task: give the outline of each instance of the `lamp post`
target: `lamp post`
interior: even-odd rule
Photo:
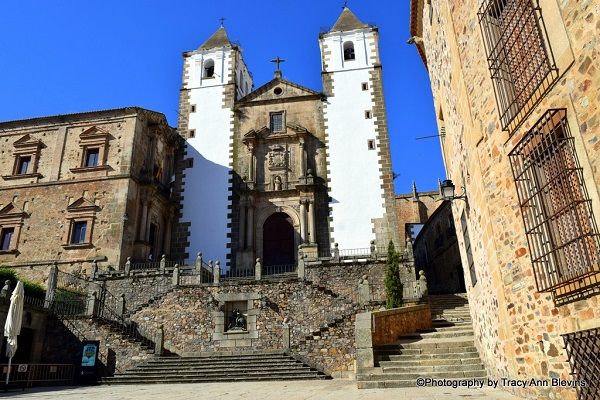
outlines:
[[[451,179],[447,179],[443,181],[439,184],[440,194],[442,199],[448,201],[452,201],[456,199],[461,199],[466,201],[466,193],[463,187],[463,194],[459,195],[455,195],[455,186]]]

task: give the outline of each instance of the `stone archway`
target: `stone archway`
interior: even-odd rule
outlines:
[[[264,223],[263,228],[263,266],[278,265],[290,265],[295,263],[295,231],[292,219],[288,214],[281,212],[276,212],[268,217]]]

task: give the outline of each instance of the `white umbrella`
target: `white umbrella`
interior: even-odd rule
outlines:
[[[9,359],[8,369],[6,379],[6,384],[8,384],[12,359],[17,349],[17,336],[20,334],[22,322],[24,298],[24,290],[22,281],[18,281],[16,287],[11,296],[11,301],[4,329],[4,336],[7,337],[7,344],[6,355]]]

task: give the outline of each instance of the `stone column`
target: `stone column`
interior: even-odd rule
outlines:
[[[300,172],[299,176],[305,176],[306,174],[306,157],[305,144],[303,140],[302,139],[299,143],[300,166]]]
[[[142,212],[142,219],[140,224],[139,239],[145,242],[146,238],[146,230],[148,211],[148,205],[147,201],[143,201]]]
[[[161,257],[160,263],[159,266],[159,270],[161,273],[162,275],[165,271],[166,267],[166,256],[164,253]]]
[[[87,316],[95,316],[97,305],[97,292],[93,292],[88,295],[87,310]]]
[[[245,249],[246,246],[245,241],[246,219],[246,202],[243,198],[240,202],[240,217],[239,240],[239,249],[241,250]]]
[[[53,302],[58,278],[58,267],[56,261],[51,268],[49,274],[47,283],[48,287],[46,293],[44,307],[46,308],[50,308]],[[10,291],[8,294],[8,298],[10,298]]]
[[[116,310],[118,315],[123,316],[125,312],[125,294],[122,293],[119,297],[117,301],[117,310]]]
[[[248,144],[249,155],[248,166],[248,181],[250,182],[254,182],[254,170],[255,164],[254,157],[255,159],[254,152],[254,145],[252,144]]]
[[[366,312],[357,314],[356,313],[355,326],[356,361],[357,370],[364,368],[374,368],[374,361],[372,337],[371,312]]]
[[[214,282],[215,284],[219,284],[220,282],[220,262],[217,260],[214,266],[213,273]],[[209,265],[212,264],[212,260],[210,263],[209,261]]]
[[[247,227],[246,225],[247,232],[246,237],[247,235],[247,249],[252,250],[254,246],[254,207],[251,205],[249,205],[247,211]]]
[[[172,220],[173,219],[169,218],[164,219],[166,220],[165,232],[163,240],[163,252],[168,252],[171,256],[171,232],[172,228],[171,226]]]
[[[195,268],[196,272],[200,273],[201,270],[202,272],[203,255],[200,251],[197,255],[195,262]]]
[[[179,266],[176,264],[173,271],[172,278],[172,285],[174,286],[178,286],[179,284]]]
[[[130,273],[131,267],[131,257],[127,257],[127,259],[125,265],[124,272],[127,277]]]
[[[261,280],[262,276],[262,266],[260,260],[260,258],[256,258],[255,269],[255,280]]]
[[[163,352],[164,348],[164,326],[160,324],[155,340],[155,354],[159,356],[161,356]]]
[[[301,244],[307,243],[306,242],[307,237],[306,226],[306,205],[304,200],[300,200],[300,228]]]
[[[291,347],[291,330],[288,318],[286,317],[283,322],[283,345],[284,351],[289,351]]]
[[[316,238],[315,219],[314,200],[309,200],[309,212],[308,216],[309,220],[309,227],[310,243],[312,244],[316,243]]]

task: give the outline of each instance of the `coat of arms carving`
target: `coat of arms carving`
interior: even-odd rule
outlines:
[[[285,168],[287,165],[286,149],[281,146],[277,146],[272,148],[270,152],[268,153],[268,157],[267,161],[269,169],[274,169]]]

